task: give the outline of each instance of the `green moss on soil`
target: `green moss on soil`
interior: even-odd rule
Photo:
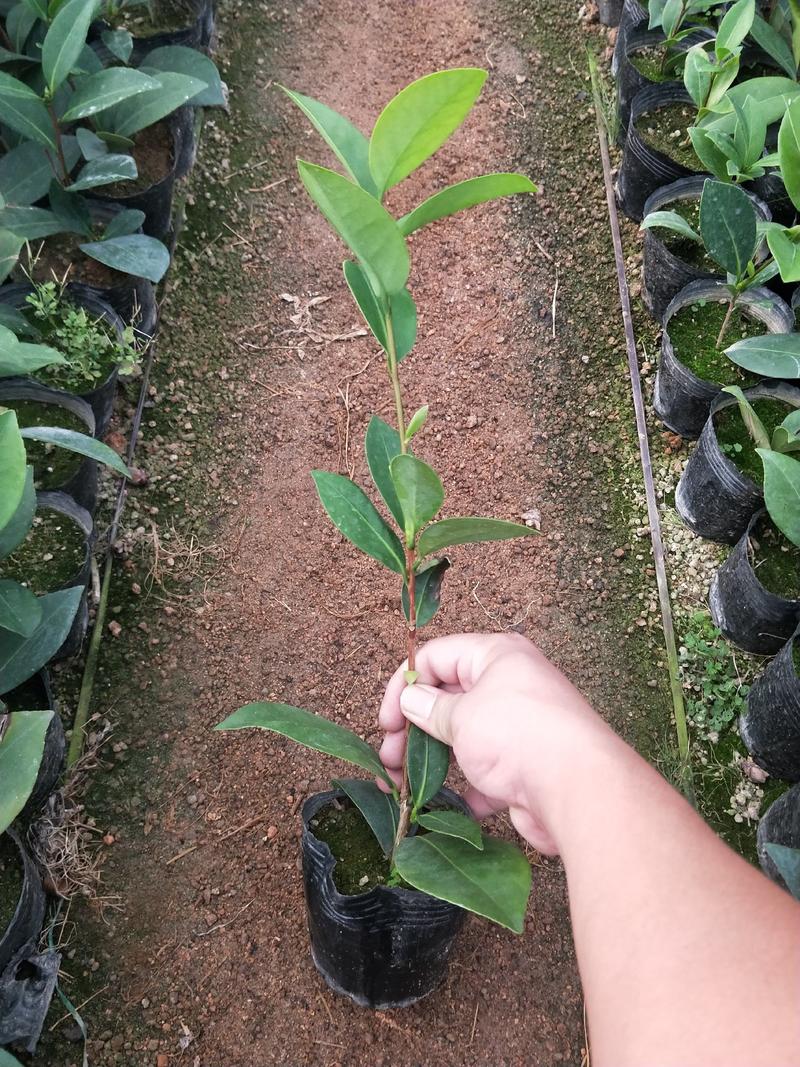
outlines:
[[[727,457],[747,476],[758,485],[763,484],[763,464],[755,449],[755,445],[743,421],[737,404],[733,404],[718,413],[715,418],[715,427],[718,444]],[[762,399],[752,402],[752,406],[770,437],[792,409],[790,405],[771,399]]]
[[[73,521],[59,512],[48,508],[41,508],[36,512],[31,530],[22,545],[2,563],[2,577],[13,579],[26,585],[38,595],[54,591],[66,585],[75,578],[85,561],[86,545],[83,532]]]
[[[63,486],[77,471],[83,461],[83,457],[60,447],[32,440],[26,440],[25,445],[28,462],[33,465],[35,488],[42,490],[52,490]],[[43,404],[35,401],[9,400],[2,403],[16,412],[19,425],[26,427],[57,427],[85,434],[89,432],[86,423],[70,410],[53,404]]]
[[[20,863],[19,854],[16,848],[8,837],[4,835],[0,837],[0,938],[2,937],[15,912],[23,886],[23,873]]]
[[[373,833],[357,808],[345,800],[340,811],[332,806],[324,809],[309,824],[316,838],[327,843],[337,862],[333,871],[334,883],[340,892],[347,895],[354,895],[366,892],[378,885],[386,884],[389,874],[389,864]]]
[[[699,270],[714,274],[721,274],[720,268],[706,252],[702,242],[692,240],[671,229],[664,227],[654,227],[653,231],[661,242],[675,257]],[[668,203],[658,210],[675,212],[690,225],[696,234],[700,231],[700,202],[699,198],[679,199]]]
[[[783,534],[770,524],[761,524],[757,532],[758,536],[751,538],[751,563],[759,580],[768,590],[776,595],[789,599],[797,599],[800,595],[800,549],[789,541]]]
[[[762,335],[765,331],[764,324],[735,308],[724,337],[722,350],[715,346],[728,308],[727,301],[698,301],[684,308],[670,318],[667,329],[676,357],[701,379],[721,385],[734,384],[745,386],[755,384],[759,379],[740,368],[725,355],[724,349],[739,339]]]
[[[654,83],[660,83],[674,80],[680,77],[680,71],[683,65],[683,54],[677,56],[673,53],[665,62],[665,45],[650,45],[629,54],[628,59],[631,65],[647,80]]]
[[[701,172],[705,169],[695,153],[686,130],[695,122],[697,112],[693,106],[685,103],[673,103],[644,114],[637,120],[636,127],[643,141],[651,147],[692,171]]]

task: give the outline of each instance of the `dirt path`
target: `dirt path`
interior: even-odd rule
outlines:
[[[395,584],[342,540],[323,517],[308,472],[314,466],[351,474],[364,485],[363,436],[370,413],[392,414],[381,360],[367,337],[328,341],[359,326],[340,272],[341,249],[305,197],[292,168],[295,155],[327,163],[325,150],[270,83],[281,80],[340,109],[367,130],[384,102],[413,77],[447,65],[489,65],[492,77],[468,125],[421,175],[392,194],[391,208],[405,210],[445,181],[517,166],[542,182],[544,195],[481,209],[413,239],[411,287],[420,310],[420,344],[403,366],[410,410],[426,401],[432,411],[419,450],[444,475],[448,513],[518,518],[535,507],[544,535],[535,542],[456,550],[441,612],[429,634],[515,627],[539,642],[619,726],[652,739],[654,661],[635,624],[642,614],[644,550],[630,545],[610,471],[628,413],[620,398],[620,341],[591,120],[583,75],[585,35],[573,3],[542,0],[531,14],[469,0],[303,2],[291,16],[269,4],[222,8],[222,57],[233,63],[234,118],[206,130],[213,157],[226,169],[249,167],[244,181],[217,180],[170,302],[162,351],[176,362],[159,373],[157,402],[169,413],[219,409],[208,424],[234,458],[232,480],[208,467],[208,502],[195,490],[175,505],[215,534],[220,564],[200,595],[161,615],[152,599],[146,615],[150,644],[131,645],[126,664],[108,677],[108,700],[131,755],[89,801],[119,838],[105,865],[106,889],[124,894],[126,907],[75,953],[75,974],[97,971],[107,986],[85,1011],[93,1031],[92,1063],[221,1067],[520,1065],[582,1064],[584,1039],[581,995],[568,922],[565,877],[558,862],[537,859],[530,913],[522,939],[477,920],[469,922],[443,991],[405,1013],[369,1014],[328,992],[309,959],[297,850],[297,809],[304,795],[325,785],[334,765],[263,735],[220,737],[209,729],[239,704],[262,696],[297,703],[354,725],[376,743],[375,714],[383,685],[403,653]],[[221,274],[213,299],[193,287],[209,258]],[[53,1067],[78,1061],[62,1043],[47,1047]],[[176,449],[175,471],[184,469],[185,450],[166,437],[161,451]],[[195,408],[181,374],[201,380]],[[206,247],[213,221],[222,251]],[[233,189],[245,209],[232,215]]]

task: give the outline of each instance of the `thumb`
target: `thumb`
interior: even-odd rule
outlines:
[[[451,694],[425,684],[416,683],[405,687],[400,696],[400,707],[405,717],[425,732],[448,745],[453,745],[453,728],[452,723],[455,706],[459,698],[458,694]]]

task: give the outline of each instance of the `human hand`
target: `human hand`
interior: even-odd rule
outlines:
[[[581,748],[615,740],[615,736],[574,687],[531,642],[517,634],[484,635],[472,634],[438,638],[421,647],[416,656],[417,683],[409,687],[404,680],[405,663],[395,672],[386,689],[378,720],[387,733],[379,755],[393,778],[399,782],[406,739],[406,723],[411,722],[453,748],[454,754],[471,787],[464,798],[477,818],[508,808],[513,825],[537,850],[551,855],[558,852],[557,830],[561,796],[569,790],[576,763],[575,756]]]

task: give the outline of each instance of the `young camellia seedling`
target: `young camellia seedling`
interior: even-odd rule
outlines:
[[[297,166],[305,189],[355,258],[344,261],[344,275],[355,301],[384,353],[396,413],[396,428],[373,415],[366,434],[365,449],[370,473],[388,514],[382,516],[362,489],[347,477],[318,470],[312,473],[323,507],[338,530],[356,546],[398,576],[407,630],[408,685],[416,682],[415,655],[418,629],[431,620],[438,608],[442,579],[450,563],[443,554],[452,545],[525,537],[536,532],[524,525],[494,518],[437,517],[446,496],[435,470],[412,453],[411,440],[424,429],[428,406],[406,417],[398,366],[414,346],[417,324],[415,303],[407,287],[410,265],[407,238],[422,226],[499,196],[537,191],[530,179],[515,173],[498,173],[472,178],[443,189],[397,220],[383,206],[384,195],[427,160],[464,121],[484,84],[486,71],[467,68],[436,72],[411,83],[384,107],[368,140],[348,120],[325,105],[293,91],[285,90],[333,150],[348,175],[300,160]],[[241,708],[217,727],[223,730],[258,727],[279,733],[311,748],[353,763],[386,782],[389,794],[369,780],[340,780],[335,783],[361,812],[390,861],[389,885],[404,884],[482,915],[520,933],[532,879],[528,863],[515,845],[484,835],[476,822],[459,811],[428,808],[444,784],[449,764],[449,749],[413,726],[409,729],[402,783],[399,790],[386,773],[375,750],[354,733],[312,712],[281,704],[261,702]]]

